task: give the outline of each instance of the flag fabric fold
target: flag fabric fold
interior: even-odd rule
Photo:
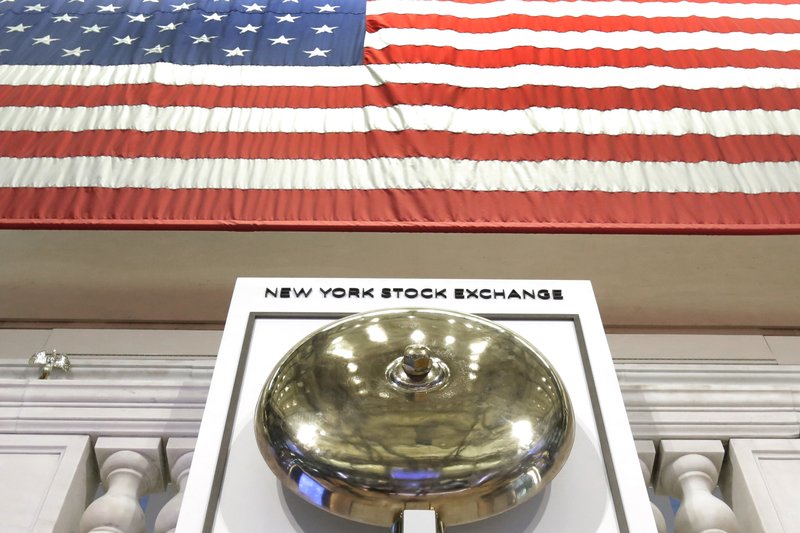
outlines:
[[[800,6],[789,1],[509,0],[232,0],[0,0],[0,228],[155,228],[768,234],[800,232]]]

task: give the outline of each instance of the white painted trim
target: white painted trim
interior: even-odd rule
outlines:
[[[745,439],[741,440],[731,440],[729,449],[728,482],[723,491],[731,502],[732,507],[741,523],[743,530],[749,533],[788,533],[787,525],[782,518],[774,503],[772,494],[765,478],[767,474],[759,463],[763,460],[800,461],[800,440],[760,440]]]
[[[21,498],[41,497],[41,503],[35,520],[30,526],[28,533],[66,533],[76,531],[82,512],[97,487],[98,480],[88,437],[79,435],[0,435],[0,454],[37,454],[58,455],[59,459],[47,486],[47,492],[41,495],[29,494],[20,494]],[[4,479],[3,483],[13,483],[14,479]]]

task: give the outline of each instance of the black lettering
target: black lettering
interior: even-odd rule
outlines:
[[[381,297],[384,298],[391,298],[391,292],[389,288],[382,288],[381,291]]]
[[[463,299],[465,298],[464,294],[464,290],[460,288],[456,288],[454,291],[454,298],[457,299]]]
[[[277,298],[278,296],[278,290],[276,289],[266,288],[265,293],[265,298],[271,296]]]
[[[322,288],[320,288],[321,294],[322,292],[323,297],[327,298],[328,294],[330,294],[332,290],[331,288],[326,289]]]
[[[512,289],[509,293],[507,297],[509,299],[519,299],[521,298],[519,294],[516,290]]]
[[[446,289],[436,289],[435,292],[435,298],[445,298],[446,300]]]
[[[483,299],[491,299],[491,290],[489,289],[480,289],[480,297]]]
[[[406,298],[417,298],[419,294],[418,290],[414,288],[409,288],[405,290],[405,294]]]
[[[556,300],[563,300],[562,290],[558,289],[554,289],[556,290],[553,290],[553,299]]]
[[[546,289],[542,289],[537,292],[537,295],[540,299],[545,300],[549,300],[550,298],[550,291]]]
[[[477,299],[478,297],[478,290],[476,289],[474,290],[466,289],[467,297],[468,299],[471,298]]]
[[[431,299],[433,296],[433,290],[430,288],[423,288],[420,292],[421,297],[425,299]]]
[[[313,289],[309,288],[301,288],[299,289],[294,289],[294,293],[295,297],[309,297]]]
[[[493,298],[496,299],[505,299],[506,295],[504,290],[494,290],[493,294]]]
[[[291,291],[289,287],[282,287],[280,291],[280,297],[283,298],[290,298],[291,296]]]
[[[393,288],[393,292],[395,293],[395,297],[398,298],[400,298],[402,294],[403,290],[402,288]]]
[[[359,298],[360,296],[360,292],[358,288],[350,288],[348,292],[348,296],[352,298]]]
[[[524,290],[523,288],[523,299],[534,299],[536,298],[535,293],[535,291],[531,290]]]
[[[374,288],[370,288],[368,289],[363,289],[362,292],[362,297],[365,298],[374,298],[374,293],[373,295]]]
[[[339,287],[332,289],[332,295],[336,298],[341,298],[345,297],[347,293],[345,289],[340,287]]]

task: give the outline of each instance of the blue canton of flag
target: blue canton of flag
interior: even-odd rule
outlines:
[[[231,1],[201,0],[192,2],[184,0],[0,0],[0,64],[62,65],[77,64],[116,65],[163,62],[179,64],[322,65],[353,65],[362,63],[365,29],[366,0],[239,0]]]

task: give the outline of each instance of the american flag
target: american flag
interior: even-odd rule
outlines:
[[[231,0],[0,0],[0,227],[110,227],[514,231],[761,233],[800,233],[800,6],[789,0],[722,1],[576,0]]]

